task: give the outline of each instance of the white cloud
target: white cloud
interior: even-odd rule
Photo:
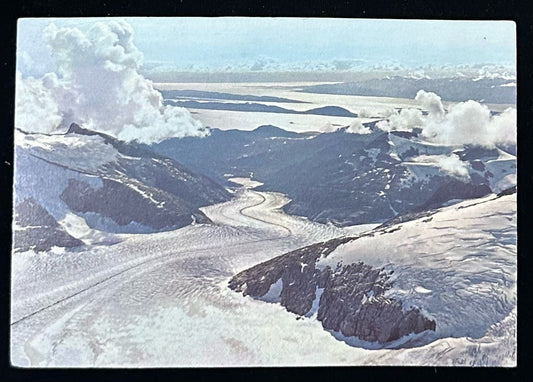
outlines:
[[[17,72],[16,79],[16,99],[15,106],[16,110],[15,115],[15,127],[20,128],[24,130],[45,133],[53,131],[60,124],[62,120],[57,102],[53,98],[51,92],[44,86],[42,81],[31,78],[23,80],[19,71]]]
[[[423,116],[420,110],[416,109],[404,108],[400,112],[396,112],[388,117],[389,123],[392,130],[412,130],[413,127],[420,127],[423,123]]]
[[[516,108],[508,108],[501,114],[493,117],[489,124],[489,128],[490,132],[493,137],[494,141],[498,143],[511,144],[516,144],[517,132],[516,130],[517,126],[517,112]]]
[[[424,124],[422,134],[427,138],[433,141],[440,143],[456,145],[467,144],[475,144],[488,147],[492,147],[497,144],[511,144],[516,143],[516,109],[510,108],[500,115],[492,117],[487,106],[481,104],[475,101],[471,100],[452,105],[446,114],[441,119],[427,118]]]
[[[453,153],[449,155],[421,155],[413,158],[412,160],[416,162],[428,164],[432,164],[440,168],[440,170],[449,175],[463,181],[467,181],[470,179],[469,170],[469,166],[468,162],[461,161],[457,155]]]
[[[331,122],[328,122],[321,127],[323,128],[320,128],[320,131],[324,133],[329,133],[337,131],[337,130],[341,127],[333,125]]]
[[[473,100],[457,103],[449,107],[447,111],[443,107],[440,97],[434,93],[419,90],[415,98],[423,109],[429,112],[425,117],[419,109],[403,109],[388,116],[387,120],[380,121],[375,125],[382,130],[388,132],[396,130],[405,130],[409,131],[416,127],[422,128],[422,136],[430,141],[450,145],[458,145],[471,144],[492,147],[498,144],[516,144],[516,108],[509,108],[499,115],[492,116],[488,107]]]
[[[370,128],[366,126],[364,126],[360,120],[356,119],[345,131],[348,133],[357,134],[370,134],[371,132]]]
[[[393,129],[387,120],[380,120],[382,121],[378,121],[375,125],[375,127],[380,129],[386,132],[389,132]]]
[[[441,97],[436,94],[432,92],[427,92],[423,90],[419,90],[415,96],[415,100],[418,101],[423,108],[428,111],[428,113],[434,117],[438,117],[444,115],[444,108],[442,104]]]
[[[376,112],[370,109],[366,108],[361,108],[358,112],[358,116],[361,118],[372,118],[375,114],[376,116]]]
[[[44,36],[48,43],[57,67],[57,73],[50,73],[39,79],[24,79],[19,75],[17,79],[16,126],[24,130],[51,132],[58,129],[63,129],[72,122],[77,122],[87,127],[110,134],[128,141],[134,140],[145,143],[156,142],[169,137],[181,137],[189,135],[201,136],[207,134],[207,130],[184,109],[170,106],[163,106],[161,94],[153,88],[152,82],[143,77],[139,72],[142,62],[143,56],[133,43],[133,28],[124,21],[96,22],[86,33],[76,28],[64,27],[60,28],[51,23],[45,30]]]
[[[385,118],[387,118],[390,116],[395,114],[396,112],[396,110],[395,109],[390,107],[391,108],[386,108],[382,109],[377,112],[378,116]]]

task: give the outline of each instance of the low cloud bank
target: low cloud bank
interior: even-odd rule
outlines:
[[[370,128],[366,126],[364,126],[360,120],[356,120],[345,130],[347,133],[358,134],[370,134],[371,132]]]
[[[470,179],[469,170],[469,166],[468,162],[461,161],[458,155],[451,153],[453,154],[447,155],[421,155],[411,159],[415,162],[435,165],[440,168],[440,170],[449,175],[463,181],[467,181]]]
[[[404,109],[389,116],[387,120],[380,121],[375,125],[385,131],[400,130],[411,131],[415,128],[421,128],[423,137],[433,142],[453,145],[472,144],[490,147],[500,144],[516,144],[516,124],[517,116],[515,108],[509,108],[499,115],[492,116],[487,106],[471,100],[455,104],[445,110],[439,96],[434,93],[420,90],[414,99],[419,102],[422,110],[427,111],[427,115],[423,115],[420,109]]]

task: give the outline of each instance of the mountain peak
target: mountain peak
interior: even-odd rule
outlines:
[[[264,135],[262,136],[279,137],[291,137],[296,136],[299,134],[297,133],[285,130],[279,127],[272,125],[262,125],[253,130],[254,133]]]
[[[91,135],[97,135],[98,133],[94,131],[87,129],[83,128],[76,123],[72,122],[66,134],[72,134]]]

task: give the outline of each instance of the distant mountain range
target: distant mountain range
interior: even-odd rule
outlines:
[[[207,137],[190,137],[168,139],[152,146],[123,142],[104,134],[83,129],[73,123],[67,134],[50,135],[16,132],[15,200],[16,248],[47,247],[46,243],[36,243],[35,228],[46,229],[67,246],[75,245],[86,237],[79,232],[94,229],[105,232],[150,232],[174,229],[196,222],[201,223],[210,221],[198,208],[230,199],[228,178],[235,176],[251,177],[263,183],[258,190],[283,192],[292,200],[282,208],[288,213],[303,216],[321,223],[331,222],[340,226],[369,223],[378,223],[466,199],[478,197],[516,185],[516,152],[513,147],[491,148],[435,145],[421,140],[415,132],[384,132],[370,123],[371,134],[351,134],[342,128],[333,133],[297,133],[266,125],[250,131],[212,129]],[[451,160],[458,170],[442,165],[441,160]],[[35,210],[35,216],[26,212]]]
[[[517,95],[516,85],[513,81],[501,78],[440,78],[433,79],[429,78],[414,78],[395,76],[376,79],[365,79],[358,81],[329,84],[321,84],[304,87],[301,91],[312,93],[384,97],[395,97],[413,99],[420,89],[438,93],[444,101],[458,102],[472,100],[486,103],[505,104],[515,104]]]
[[[241,101],[268,102],[295,103],[306,103],[306,102],[279,97],[265,96],[257,96],[246,94],[238,94],[208,91],[190,90],[159,90],[164,99],[176,99],[187,98],[228,100]]]
[[[357,117],[357,114],[353,113],[346,109],[336,106],[328,106],[310,109],[305,111],[300,111],[284,108],[279,106],[248,102],[244,103],[215,102],[211,101],[205,101],[201,102],[194,100],[181,101],[165,100],[165,104],[169,105],[194,109],[228,110],[232,111],[253,112],[283,113],[288,114],[306,114],[323,115],[343,117]]]

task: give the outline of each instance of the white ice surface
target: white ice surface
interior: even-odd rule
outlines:
[[[27,135],[15,130],[15,144],[27,150],[30,154],[48,161],[61,164],[67,164],[70,169],[89,172],[94,172],[102,166],[116,160],[119,153],[112,145],[105,143],[103,138],[99,136],[81,136],[76,134],[60,135],[31,134]]]
[[[339,230],[282,214],[278,207],[287,201],[280,194],[258,192],[244,187],[232,201],[204,208],[205,212],[216,224],[199,224],[174,231],[153,234],[121,235],[125,240],[112,246],[88,246],[85,251],[36,254],[30,251],[13,255],[12,304],[12,362],[19,366],[146,366],[354,365],[373,364],[493,364],[513,365],[516,311],[507,311],[507,315],[487,313],[493,323],[481,337],[442,338],[418,348],[373,350],[349,345],[324,330],[315,315],[298,320],[278,304],[269,304],[231,291],[226,285],[232,275],[255,264],[307,244],[337,236]],[[451,260],[444,260],[442,268],[435,267],[435,262],[420,256],[397,260],[384,249],[401,248],[401,241],[390,234],[382,235],[383,252],[369,246],[365,260],[374,265],[398,264],[395,268],[400,275],[403,269],[414,270],[413,276],[397,280],[398,290],[411,290],[410,303],[425,303],[443,288],[423,275],[434,275],[448,266],[448,276],[481,270],[479,264],[470,270],[468,259],[463,260],[466,269],[461,271],[453,261],[462,256],[450,251]],[[486,269],[478,277],[490,277],[492,288],[480,279],[461,280],[456,289],[476,305],[490,303],[484,296],[505,295],[510,306],[513,300],[515,270],[513,260],[506,259],[503,252],[512,257],[512,248],[493,251],[494,261],[504,272]],[[493,219],[513,219],[513,198],[500,199],[501,207],[511,212]],[[428,306],[433,316],[450,315],[460,309],[451,306],[440,313]],[[415,245],[418,241],[404,229],[397,231]],[[492,232],[512,239],[512,224],[509,230]],[[464,222],[476,227],[483,223],[477,220]],[[460,210],[466,219],[471,209]],[[441,336],[447,327],[438,325]],[[454,300],[454,294],[440,298]],[[425,300],[416,300],[420,294]]]

